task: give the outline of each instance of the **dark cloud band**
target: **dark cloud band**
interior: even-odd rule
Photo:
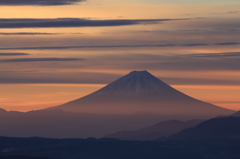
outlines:
[[[16,6],[21,5],[19,6],[23,5],[24,6],[28,5],[45,6],[62,5],[68,5],[75,4],[75,3],[84,1],[86,0],[0,0],[0,5],[11,6]]]
[[[133,48],[150,47],[189,47],[206,46],[215,46],[236,45],[240,45],[239,41],[234,43],[215,43],[211,44],[205,43],[199,43],[181,44],[168,44],[150,45],[103,45],[93,46],[88,45],[84,46],[52,46],[34,47],[25,47],[7,48],[0,48],[0,50],[56,50],[73,49],[90,48]]]
[[[48,33],[34,32],[20,32],[6,33],[0,32],[0,35],[55,35],[64,34],[62,33]]]
[[[64,61],[82,61],[85,59],[75,58],[18,58],[16,59],[4,59],[0,60],[0,62],[49,62]]]
[[[235,42],[230,42],[228,43],[218,43],[215,45],[235,45],[240,44]]]
[[[206,58],[211,57],[215,57],[213,58],[218,57],[240,57],[240,52],[231,52],[227,53],[211,53],[197,54],[192,54],[187,56],[200,57],[208,57]]]
[[[191,20],[189,19],[123,19],[103,20],[93,20],[77,18],[59,18],[55,19],[0,19],[0,28],[49,28],[70,27],[94,27],[115,26],[134,25],[139,24],[154,24],[165,21],[187,20]]]
[[[17,56],[28,55],[30,54],[24,53],[0,53],[0,56]]]

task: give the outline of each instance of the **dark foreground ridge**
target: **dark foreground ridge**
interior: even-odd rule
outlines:
[[[80,112],[90,113],[105,114],[131,114],[141,112],[149,112],[162,115],[181,115],[185,116],[188,115],[192,115],[196,118],[201,117],[213,117],[219,115],[227,115],[233,113],[234,111],[216,106],[212,104],[201,101],[193,98],[173,88],[146,71],[133,71],[128,74],[114,81],[101,89],[86,96],[64,104],[59,106],[48,108],[51,109],[61,109],[65,111]]]
[[[12,138],[0,137],[0,158],[3,159],[161,159],[159,158],[168,159],[240,159],[240,139],[224,139],[192,140],[179,140],[157,141],[124,141],[109,139],[98,139],[93,138],[83,139],[64,139],[32,138]]]

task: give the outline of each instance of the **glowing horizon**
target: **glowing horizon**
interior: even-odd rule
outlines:
[[[0,94],[2,98],[0,98],[0,102],[4,104],[2,108],[8,111],[17,111],[26,112],[28,111],[42,109],[63,104],[76,99],[83,97],[96,91],[107,85],[108,84],[4,84],[0,84],[3,90],[8,90],[4,94]],[[237,97],[233,95],[240,92],[240,86],[236,87],[237,86],[221,86],[217,85],[213,86],[209,85],[170,85],[174,88],[190,96],[199,100],[214,104],[221,107],[238,111],[238,106],[240,102]],[[210,93],[215,95],[210,97],[205,96],[206,89]],[[20,95],[20,92],[23,88],[28,90],[28,92]],[[226,96],[225,94],[229,94]],[[28,99],[31,98],[31,100]],[[58,99],[61,98],[61,100]]]

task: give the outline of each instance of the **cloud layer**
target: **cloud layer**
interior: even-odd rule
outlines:
[[[103,20],[93,20],[77,18],[67,18],[47,19],[22,19],[18,18],[20,19],[0,19],[0,28],[49,28],[70,27],[94,27],[115,26],[123,26],[127,25],[146,24],[155,24],[161,22],[167,21],[186,20],[190,20],[188,19],[123,19]]]
[[[50,62],[61,61],[82,61],[85,59],[75,58],[18,58],[14,59],[1,59],[0,62],[47,62],[52,61]]]
[[[0,35],[55,35],[64,34],[62,33],[51,33],[37,32],[14,32],[10,33],[12,32],[7,33],[6,31],[6,33],[0,32]]]
[[[75,4],[75,3],[84,1],[86,0],[0,0],[0,5],[10,6],[27,5],[45,6],[62,5],[68,5]]]
[[[24,53],[0,53],[0,56],[17,56],[28,55],[30,54]]]
[[[106,84],[120,77],[122,75],[116,74],[119,70],[124,70],[127,72],[133,70],[145,70],[163,72],[173,75],[165,75],[160,78],[171,84],[196,84],[209,85],[207,84],[216,85],[240,85],[239,74],[231,74],[227,79],[225,73],[230,72],[235,72],[240,71],[240,52],[227,52],[225,53],[208,53],[184,55],[168,55],[146,54],[133,54],[111,55],[102,55],[97,57],[75,58],[22,58],[4,59],[0,60],[0,64],[3,69],[0,72],[1,76],[0,83],[85,83]],[[206,72],[218,72],[221,74],[210,74]],[[101,72],[100,74],[97,70],[105,70]],[[43,66],[41,62],[46,62]],[[204,71],[207,75],[203,76]],[[21,61],[21,65],[17,63]],[[190,75],[189,72],[193,72]]]
[[[193,54],[187,56],[200,57],[215,57],[213,58],[220,57],[240,57],[240,52],[231,52],[227,53],[211,53],[197,54]]]
[[[168,44],[150,45],[95,45],[94,47],[94,45],[70,46],[50,46],[32,47],[24,47],[6,48],[0,48],[0,50],[56,50],[69,49],[86,48],[133,48],[150,47],[187,47],[204,46],[221,46],[236,45],[240,45],[240,43],[238,42],[227,42],[225,43],[198,43],[180,44]]]

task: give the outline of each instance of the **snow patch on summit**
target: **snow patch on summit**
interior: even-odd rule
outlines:
[[[113,97],[111,96],[120,97],[147,97],[159,95],[163,96],[167,96],[167,95],[171,96],[171,99],[174,95],[176,96],[180,96],[184,95],[180,92],[171,87],[157,78],[153,76],[153,75],[146,71],[132,71],[132,72],[111,83],[105,87],[90,95],[99,96],[106,96]]]

